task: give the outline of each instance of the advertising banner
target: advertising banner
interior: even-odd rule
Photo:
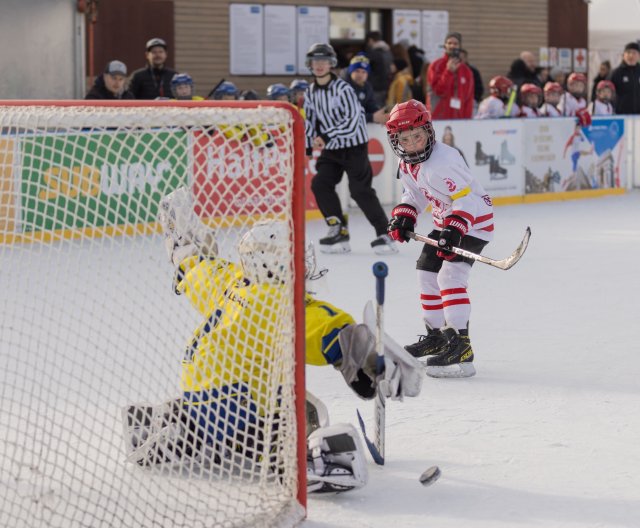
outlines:
[[[17,140],[19,156],[18,169],[20,181],[21,228],[22,232],[89,227],[95,227],[156,222],[158,200],[185,178],[187,163],[186,134],[180,130],[120,134],[116,133],[25,136]]]
[[[436,140],[457,149],[465,160],[474,176],[488,193],[492,197],[520,195],[524,193],[522,160],[523,130],[523,120],[496,119],[494,120],[452,120],[434,121]]]

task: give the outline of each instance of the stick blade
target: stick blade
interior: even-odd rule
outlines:
[[[380,453],[373,442],[367,437],[365,425],[360,413],[357,409],[357,415],[361,430],[367,447],[375,463],[379,465],[384,465],[384,457]]]

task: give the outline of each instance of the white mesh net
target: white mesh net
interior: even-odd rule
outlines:
[[[119,526],[224,527],[296,525],[304,513],[298,502],[294,365],[295,361],[294,240],[298,237],[293,220],[295,156],[292,113],[282,108],[168,107],[0,106],[0,292],[0,526]],[[256,223],[274,225],[285,251],[274,251],[269,245],[256,249],[269,257],[265,265],[275,269],[248,281],[238,256],[238,242]],[[158,222],[160,203],[166,195],[171,205]],[[170,201],[181,193],[187,201]]]

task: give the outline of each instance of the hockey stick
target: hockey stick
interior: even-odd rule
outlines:
[[[221,78],[221,79],[211,90],[207,95],[205,98],[205,99],[209,100],[213,95],[218,88],[220,87],[223,82],[225,82],[225,78]]]
[[[377,356],[376,369],[378,381],[374,410],[374,442],[367,437],[363,419],[357,410],[358,418],[366,444],[375,463],[379,465],[384,465],[385,442],[385,411],[386,407],[385,396],[388,382],[384,378],[385,370],[384,347],[384,330],[383,311],[385,287],[385,279],[388,274],[388,266],[382,261],[373,264],[373,273],[376,278],[376,347]]]
[[[519,245],[510,256],[500,260],[493,259],[456,247],[448,247],[446,250],[466,258],[493,266],[503,270],[507,270],[514,266],[520,259],[527,248],[531,232],[530,227],[527,227],[523,238]],[[436,247],[440,249],[446,249],[439,247],[438,241],[417,233],[412,232],[408,232],[407,235],[414,240]]]

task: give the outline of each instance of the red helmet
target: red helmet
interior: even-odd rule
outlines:
[[[544,87],[544,92],[545,94],[550,93],[555,93],[562,94],[564,91],[562,87],[559,83],[555,82],[547,82]]]
[[[490,80],[489,84],[489,88],[490,94],[502,99],[508,98],[513,88],[513,82],[506,77],[502,76],[495,76]]]
[[[577,82],[581,82],[585,84],[586,87],[587,80],[586,76],[583,74],[574,72],[569,75],[567,79],[567,85],[569,85],[572,83]]]
[[[527,95],[532,94],[536,96],[535,107],[539,106],[542,99],[542,91],[540,87],[532,83],[524,83],[520,88],[520,93],[522,102],[527,106],[531,106],[527,104],[526,97]]]
[[[608,80],[602,80],[597,83],[596,87],[596,91],[603,90],[601,89],[609,88],[612,92],[614,94],[616,93],[616,89],[614,83]]]
[[[405,102],[396,104],[391,111],[386,126],[388,139],[391,146],[397,156],[407,163],[414,164],[420,163],[426,161],[430,156],[435,143],[435,134],[431,120],[431,116],[424,104],[414,99]],[[401,132],[414,129],[424,129],[427,135],[427,139],[424,148],[416,152],[408,152],[400,145],[399,136]]]

